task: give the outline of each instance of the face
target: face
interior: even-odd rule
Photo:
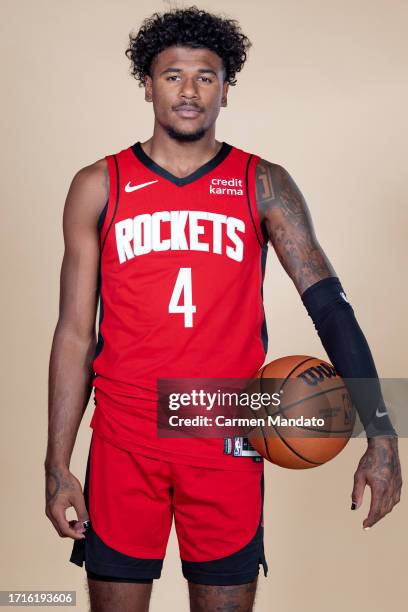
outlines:
[[[174,46],[166,49],[156,56],[151,68],[151,76],[146,76],[145,87],[145,99],[153,104],[156,122],[171,136],[181,141],[193,141],[203,137],[208,130],[213,127],[220,111],[220,107],[227,105],[228,83],[224,82],[224,75],[223,62],[217,54],[207,49],[195,49]]]

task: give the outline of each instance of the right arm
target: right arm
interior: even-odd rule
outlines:
[[[71,528],[64,514],[68,507],[74,506],[80,521],[88,520],[87,512],[80,483],[69,470],[71,456],[79,426],[91,394],[93,377],[92,363],[96,345],[95,322],[98,299],[98,277],[100,250],[97,220],[108,198],[109,189],[106,160],[103,159],[78,171],[71,184],[64,207],[63,226],[65,249],[61,268],[60,287],[59,316],[52,343],[49,367],[48,445],[44,464],[46,479],[46,513],[61,537],[84,538],[78,531]]]

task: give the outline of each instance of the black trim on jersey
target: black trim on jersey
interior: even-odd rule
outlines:
[[[224,142],[217,154],[213,158],[186,177],[177,177],[153,161],[144,151],[140,142],[138,142],[131,146],[132,151],[140,162],[153,172],[168,180],[179,187],[189,184],[197,180],[214,169],[227,157],[231,150],[232,146]]]
[[[98,280],[98,289],[97,289],[99,296],[99,319],[98,330],[97,341],[93,357],[93,360],[97,358],[102,351],[104,346],[104,339],[101,332],[101,327],[104,316],[104,305],[102,295],[102,280],[101,261],[101,257],[99,257]],[[93,375],[93,380],[99,375],[94,372]],[[96,399],[94,394],[94,403],[96,407]]]
[[[116,190],[117,190],[114,210],[110,223],[105,235],[103,243],[101,247],[101,254],[102,252],[108,235],[113,223],[116,213],[118,207],[119,195],[120,182],[119,181],[119,170],[118,163],[116,157],[116,155],[112,155],[115,163],[116,173]]]
[[[250,163],[253,157],[252,153],[249,157],[247,162],[245,175],[246,187],[247,202],[250,216],[252,221],[255,233],[259,244],[260,244],[261,248],[264,246],[260,240],[256,227],[256,224],[254,219],[253,216],[250,203],[249,188],[249,182],[248,178],[249,170]]]
[[[269,241],[269,236],[268,231],[266,227],[264,221],[261,225],[262,234],[264,239],[264,243],[267,244]]]
[[[116,155],[112,155],[115,163],[116,175],[116,186],[117,190],[114,211],[102,245],[101,246],[99,260],[97,289],[99,296],[99,323],[98,336],[93,359],[97,358],[103,349],[104,343],[104,339],[101,332],[101,326],[104,316],[104,305],[102,297],[102,280],[101,257],[105,242],[114,220],[118,206],[119,196],[119,170]],[[109,200],[108,200],[98,219],[97,226],[99,232],[101,232],[107,213]],[[94,372],[94,378],[98,375]]]
[[[100,298],[99,299],[99,326],[97,343],[95,349],[93,359],[96,359],[103,350],[104,343],[104,339],[101,332],[101,327],[104,316],[104,304],[101,292],[102,278],[101,272],[99,275]],[[94,376],[96,377],[96,373]]]
[[[268,243],[265,243],[261,251],[261,265],[262,279],[261,290],[262,304],[263,302],[263,285],[265,273],[266,263],[268,251]],[[265,354],[268,350],[268,335],[266,319],[265,314],[265,309],[264,311],[264,316],[262,324],[261,333],[261,337]]]
[[[97,228],[100,233],[106,217],[108,206],[108,201],[105,205],[98,218],[97,224]]]

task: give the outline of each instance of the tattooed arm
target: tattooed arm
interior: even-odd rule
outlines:
[[[106,161],[102,160],[79,171],[73,179],[65,204],[63,222],[65,249],[61,270],[59,317],[53,339],[49,368],[49,398],[48,443],[44,466],[46,475],[46,514],[61,537],[84,538],[82,527],[73,528],[76,521],[67,521],[65,514],[67,507],[74,506],[80,521],[86,521],[88,517],[80,483],[69,470],[70,460],[78,429],[92,390],[93,371],[91,366],[96,344],[95,326],[98,292],[99,242],[97,223],[98,217],[107,199],[108,191]]]
[[[293,281],[301,297],[307,289],[323,279],[337,276],[330,262],[317,241],[306,202],[297,186],[287,171],[279,165],[260,160],[257,167],[256,183],[257,193],[257,205],[260,221],[275,250],[282,265]],[[369,437],[367,450],[360,462],[354,477],[354,487],[352,493],[352,509],[358,509],[361,505],[366,484],[371,487],[372,494],[369,514],[362,524],[364,528],[370,527],[391,510],[394,505],[399,502],[402,483],[400,464],[398,456],[397,437],[380,437]],[[338,361],[343,365],[345,360],[351,363],[359,351],[365,351],[364,358],[368,362],[371,358],[368,347],[362,348],[366,342],[360,328],[354,318],[353,327],[349,328],[346,335],[350,338],[354,334],[357,339],[349,352],[343,351],[342,357]],[[370,370],[375,372],[375,367],[372,362]],[[333,326],[338,328],[340,319]],[[333,365],[341,371],[337,366],[332,357]]]
[[[309,286],[322,279],[336,274],[332,266],[317,240],[308,208],[304,198],[291,176],[283,167],[261,160],[257,168],[257,205],[261,223],[265,226],[270,240],[282,265],[293,281],[299,293],[303,293]]]

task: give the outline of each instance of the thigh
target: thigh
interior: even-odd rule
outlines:
[[[93,580],[149,583],[160,576],[172,521],[170,471],[167,463],[134,454],[110,444],[93,433],[88,459],[84,488],[84,495],[90,518],[90,528],[86,533],[86,539],[75,541],[70,560],[78,565],[85,565],[88,576]]]
[[[173,465],[173,507],[183,573],[184,577],[191,583],[210,586],[232,586],[247,585],[255,582],[259,572],[259,564],[263,565],[265,577],[267,572],[263,540],[263,492],[264,486],[263,471],[259,470],[237,472],[207,468],[195,468],[188,466],[177,466]]]
[[[152,583],[148,584],[139,584],[128,582],[105,580],[90,578],[88,573],[88,582],[90,605],[91,612],[112,612],[112,610],[120,610],[120,612],[148,612],[152,588]]]
[[[251,612],[253,609],[257,585],[257,578],[252,582],[247,584],[230,586],[215,586],[193,583],[189,582],[190,608],[191,612],[212,612],[216,610],[230,610],[236,612]]]

